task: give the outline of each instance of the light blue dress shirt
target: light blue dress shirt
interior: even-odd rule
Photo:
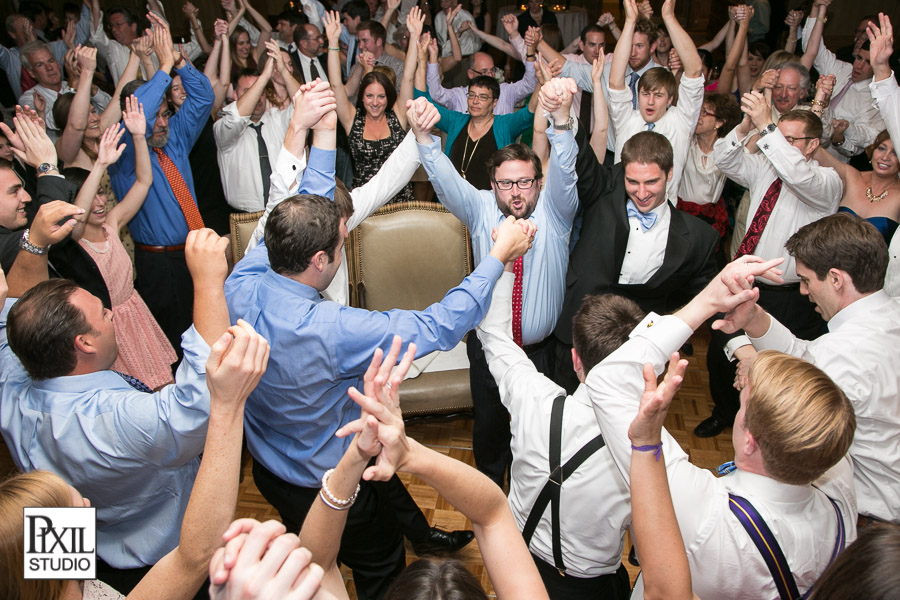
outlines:
[[[169,140],[163,149],[178,169],[196,202],[196,194],[189,159],[189,154],[206,123],[214,100],[214,94],[208,78],[186,61],[174,71],[181,76],[187,96],[181,108],[169,120]],[[129,229],[135,241],[141,244],[170,246],[184,244],[189,230],[184,215],[159,162],[157,154],[150,147],[150,156],[153,178],[146,200],[129,225]],[[147,122],[147,137],[151,137],[155,120],[166,91],[173,79],[159,69],[149,81],[136,90],[136,96],[143,104]],[[135,153],[133,141],[130,135],[124,135],[122,140],[126,147],[120,159],[108,168],[111,184],[118,198],[123,199],[135,181]]]
[[[387,352],[396,333],[405,343],[416,342],[418,356],[453,348],[486,314],[494,286],[504,268],[496,258],[488,257],[459,286],[449,291],[443,300],[422,311],[394,310],[380,313],[349,307],[321,299],[318,290],[272,271],[265,243],[261,243],[238,263],[224,286],[232,320],[243,318],[270,342],[271,352],[267,370],[246,403],[245,429],[248,446],[254,458],[279,478],[300,487],[318,488],[324,471],[337,465],[351,439],[334,437],[337,429],[359,417],[359,407],[346,395],[350,385],[362,389],[362,377],[377,347]],[[334,153],[312,149],[299,193],[334,193]]]
[[[152,565],[178,545],[182,520],[199,464],[207,430],[210,401],[205,379],[205,366],[210,348],[192,326],[183,336],[184,359],[176,375],[176,382],[153,394],[139,392],[112,370],[32,382],[8,344],[6,329],[7,313],[16,300],[10,299],[0,314],[0,430],[17,466],[24,471],[44,469],[55,473],[72,485],[97,508],[98,555],[113,567],[126,569]]]
[[[577,148],[572,131],[557,132],[550,128],[547,132],[552,147],[544,189],[540,194],[535,209],[530,218],[537,224],[538,230],[531,250],[524,256],[523,271],[522,339],[524,346],[540,342],[553,331],[562,308],[569,254],[569,239],[578,205],[576,165]],[[476,261],[481,261],[492,249],[492,231],[505,217],[499,209],[493,192],[477,189],[460,176],[448,157],[441,152],[439,139],[427,146],[419,145],[421,161],[441,203],[469,228]]]

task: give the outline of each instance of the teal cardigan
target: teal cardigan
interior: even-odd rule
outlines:
[[[495,115],[492,129],[498,150],[514,142],[520,135],[532,128],[534,115],[527,106],[513,113],[502,115]],[[413,92],[415,98],[424,97],[437,107],[441,118],[436,127],[447,134],[444,152],[449,158],[451,149],[455,140],[462,130],[467,126],[470,119],[469,114],[448,109],[433,101],[428,93],[417,89]]]

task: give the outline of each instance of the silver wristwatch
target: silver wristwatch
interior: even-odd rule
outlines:
[[[56,165],[49,163],[41,163],[37,168],[37,172],[42,175],[47,173],[54,172],[59,173],[59,169]]]
[[[574,125],[575,121],[571,115],[567,121],[564,125],[559,125],[554,122],[553,127],[555,131],[569,131],[574,129]]]
[[[20,248],[31,254],[38,255],[46,255],[50,247],[39,247],[30,242],[29,237],[29,229],[26,228],[20,241]]]

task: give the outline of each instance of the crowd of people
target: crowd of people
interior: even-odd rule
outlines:
[[[0,431],[18,472],[0,483],[0,595],[10,598],[348,598],[339,565],[350,567],[357,598],[487,598],[477,579],[456,561],[407,560],[404,539],[421,555],[454,553],[475,539],[498,598],[890,598],[900,563],[900,272],[900,161],[900,96],[889,16],[862,17],[849,48],[831,49],[824,41],[831,0],[788,12],[780,50],[762,41],[774,29],[767,0],[729,4],[714,38],[699,45],[678,19],[675,1],[624,0],[620,16],[605,13],[571,40],[563,39],[554,12],[536,0],[496,23],[482,0],[465,9],[458,0],[299,0],[265,16],[247,0],[222,0],[222,15],[204,15],[189,1],[181,7],[192,32],[176,42],[160,1],[149,0],[145,16],[90,0],[66,7],[63,24],[38,0],[20,0],[5,24],[11,46],[0,46],[0,63],[13,94],[0,131]],[[385,204],[433,198],[468,228],[475,268],[463,281],[426,309],[374,312],[350,306],[344,239]],[[414,359],[464,343],[469,364],[475,468],[425,447],[405,434],[399,395]],[[23,508],[88,506],[97,514],[97,581],[23,579]],[[698,467],[663,426],[699,329],[710,331],[706,365],[714,410],[692,433],[702,439],[732,431],[734,459],[713,472]],[[473,530],[447,531],[431,526],[396,473],[423,479],[470,520]],[[253,482],[282,521],[234,520],[243,446],[251,454]],[[235,264],[228,221],[237,212],[259,221]],[[642,570],[633,588],[622,561],[628,529]]]

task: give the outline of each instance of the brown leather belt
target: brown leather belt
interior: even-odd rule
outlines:
[[[149,252],[160,253],[184,251],[186,245],[184,244],[170,246],[154,245],[148,245],[140,244],[135,242],[135,248],[142,251]]]

